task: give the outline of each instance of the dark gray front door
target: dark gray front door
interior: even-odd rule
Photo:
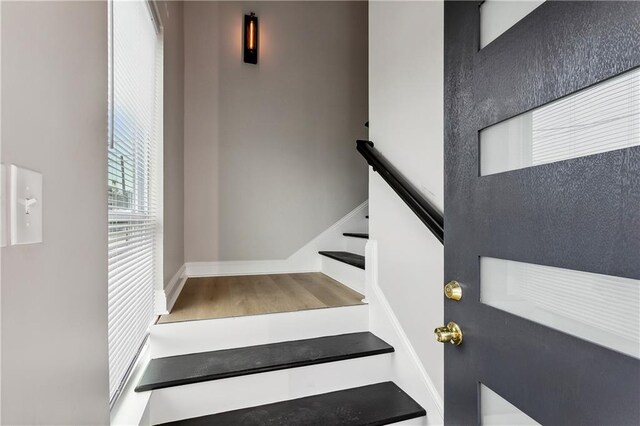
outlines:
[[[638,294],[640,283],[640,111],[637,106],[640,98],[640,2],[579,2],[547,1],[485,47],[479,48],[480,11],[478,2],[445,2],[445,279],[458,281],[464,290],[461,301],[445,300],[445,322],[454,321],[462,328],[463,342],[458,346],[445,344],[445,423],[466,425],[504,421],[508,425],[510,413],[489,407],[497,397],[541,424],[584,425],[640,425],[640,363],[638,359]]]

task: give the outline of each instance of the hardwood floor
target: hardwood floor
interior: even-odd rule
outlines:
[[[288,274],[191,278],[187,281],[170,314],[160,316],[158,323],[166,323],[195,320],[252,315],[354,305],[362,304],[363,295],[349,288],[321,273],[302,273],[298,274]]]

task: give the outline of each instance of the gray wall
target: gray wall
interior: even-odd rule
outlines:
[[[106,137],[107,91],[107,7],[105,2],[2,2],[2,163],[13,163],[42,172],[44,177],[44,244],[2,248],[2,419],[2,424],[106,424],[109,420],[107,319],[107,262]],[[159,7],[165,30],[164,37],[164,283],[168,282],[184,262],[183,204],[184,182],[183,136],[184,66],[182,2],[161,2]]]
[[[368,136],[363,124],[367,119],[367,2],[186,2],[185,12],[185,256],[188,261],[282,259],[290,255],[367,198],[367,166],[355,150],[355,139]],[[260,21],[260,51],[258,66],[241,63],[241,34],[243,14],[255,11]]]
[[[163,117],[164,135],[163,165],[164,169],[164,192],[163,231],[164,245],[163,249],[164,263],[164,276],[163,282],[165,287],[184,263],[184,210],[183,206],[184,190],[184,44],[183,21],[183,6],[182,2],[171,1],[158,3],[164,30],[164,113]]]
[[[44,179],[44,240],[42,244],[6,247],[2,249],[2,424],[106,424],[109,420],[107,325],[107,189],[106,172],[107,60],[107,6],[105,2],[10,2],[2,1],[2,161],[7,164],[13,163],[42,172]]]

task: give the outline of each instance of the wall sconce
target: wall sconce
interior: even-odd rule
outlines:
[[[258,56],[258,19],[252,11],[251,14],[244,16],[244,34],[243,39],[244,53],[243,57],[245,63],[257,64]]]

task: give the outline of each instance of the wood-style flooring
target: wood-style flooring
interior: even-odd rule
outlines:
[[[160,317],[158,323],[167,323],[184,321],[263,314],[355,305],[362,304],[363,295],[321,273],[300,273],[292,274],[212,277],[188,279],[171,312]]]

